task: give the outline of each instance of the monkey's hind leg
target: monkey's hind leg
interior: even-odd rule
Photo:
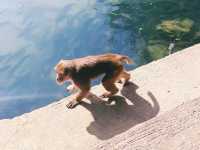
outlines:
[[[122,77],[125,81],[124,82],[124,86],[127,85],[131,77],[131,75],[127,72],[124,70],[121,72],[119,79],[120,78],[121,81]]]
[[[101,97],[106,98],[107,98],[112,96],[118,92],[118,88],[116,87],[115,83],[118,79],[121,73],[121,70],[117,70],[119,71],[116,71],[112,74],[106,74],[103,79],[102,82],[102,83],[104,87],[108,92],[105,93],[101,95]]]

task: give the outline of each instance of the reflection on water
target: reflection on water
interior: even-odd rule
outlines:
[[[143,1],[135,0],[107,0],[111,4],[119,8],[113,11],[109,15],[111,19],[110,24],[112,28],[125,30],[135,35],[128,38],[135,46],[134,51],[137,51],[140,55],[140,64],[143,64],[153,60],[161,58],[167,55],[199,42],[200,42],[200,0],[194,0],[193,1],[187,0],[141,0]]]
[[[96,0],[58,0],[54,1],[42,0],[17,0],[13,1],[9,0],[2,0],[0,4],[0,69],[1,73],[0,78],[0,119],[7,118],[11,118],[33,110],[46,105],[67,95],[64,91],[64,87],[57,86],[55,82],[55,76],[53,68],[56,63],[62,58],[66,59],[101,53],[110,52],[122,53],[134,58],[136,65],[127,67],[133,68],[158,57],[157,54],[161,55],[166,54],[167,47],[170,42],[175,40],[175,49],[179,49],[199,41],[200,33],[199,28],[197,28],[198,20],[190,10],[185,11],[185,6],[186,0],[177,2],[180,6],[169,0],[162,5],[161,0],[154,1],[153,4],[150,0],[142,2],[133,1],[109,0],[100,1]],[[154,28],[163,22],[160,20],[167,20],[179,19],[179,15],[170,10],[172,9],[181,14],[184,18],[192,20],[192,26],[188,32],[176,31],[176,30],[169,34],[163,28],[160,32]],[[196,4],[189,7],[199,7],[197,0],[193,0]],[[190,39],[193,34],[195,35],[194,39]],[[183,10],[176,9],[183,6]],[[186,17],[183,12],[188,12]],[[196,17],[200,16],[199,11],[197,16]],[[189,41],[186,40],[190,37]]]

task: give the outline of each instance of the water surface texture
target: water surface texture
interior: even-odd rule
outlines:
[[[56,0],[52,1],[46,0],[1,0],[0,3],[0,94],[0,119],[12,118],[46,105],[67,95],[64,90],[64,86],[58,86],[55,82],[55,74],[53,69],[56,63],[61,59],[70,59],[84,56],[109,52],[119,53],[127,55],[134,59],[137,64],[126,67],[130,69],[162,57],[198,42],[200,41],[200,27],[199,29],[200,3],[198,0],[190,1],[183,0],[180,2],[177,0],[145,0],[141,2],[137,0],[125,0],[123,1],[117,0]]]

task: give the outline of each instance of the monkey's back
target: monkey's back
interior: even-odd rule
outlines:
[[[104,54],[106,55],[89,56],[81,58],[75,60],[77,65],[76,67],[76,71],[74,75],[76,79],[77,78],[82,80],[87,79],[91,79],[96,77],[102,74],[108,74],[112,75],[117,69],[122,67],[122,63],[121,65],[117,60],[115,56],[118,56],[114,54]]]

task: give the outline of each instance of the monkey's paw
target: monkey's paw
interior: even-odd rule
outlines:
[[[79,104],[79,102],[75,100],[70,101],[67,105],[66,104],[67,108],[71,109],[75,107],[75,106]]]

